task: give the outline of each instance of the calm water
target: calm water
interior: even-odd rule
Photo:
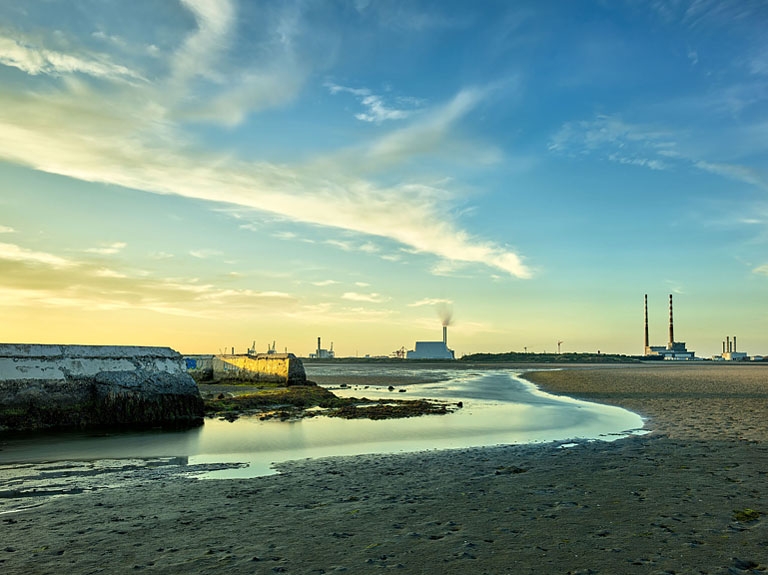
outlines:
[[[611,440],[642,428],[643,422],[638,415],[619,408],[594,404],[545,394],[510,371],[462,371],[416,368],[412,373],[443,381],[404,386],[406,393],[388,391],[386,385],[375,387],[332,388],[337,395],[376,398],[412,399],[423,397],[464,403],[464,408],[448,415],[377,421],[347,420],[319,417],[290,422],[260,421],[255,418],[241,418],[234,422],[207,419],[202,428],[179,432],[152,432],[111,434],[63,433],[0,440],[0,486],[20,469],[37,468],[43,461],[57,469],[79,469],[94,473],[118,460],[156,461],[158,466],[169,463],[207,470],[211,464],[238,463],[243,465],[202,473],[205,478],[249,477],[273,473],[272,463],[303,458],[370,453],[388,453],[520,443],[563,441],[576,438]],[[380,383],[395,375],[406,375],[405,369],[376,366],[347,366],[343,365],[307,366],[308,376],[371,375]]]

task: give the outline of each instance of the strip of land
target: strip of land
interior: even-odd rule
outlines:
[[[768,371],[764,365],[688,365],[576,368],[531,372],[526,376],[548,391],[626,407],[646,417],[649,434],[608,443],[591,441],[564,450],[555,445],[504,447],[398,455],[337,458],[280,464],[280,475],[242,480],[198,481],[172,475],[152,475],[143,483],[58,498],[36,508],[0,516],[0,571],[8,574],[145,572],[150,573],[368,573],[391,567],[402,573],[480,574],[525,573],[616,574],[705,573],[712,574],[764,573],[768,565]]]

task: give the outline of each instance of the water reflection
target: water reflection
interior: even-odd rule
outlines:
[[[463,403],[465,408],[448,415],[391,420],[345,420],[321,417],[289,422],[261,421],[256,418],[242,418],[234,422],[207,420],[202,428],[176,432],[152,432],[99,435],[79,433],[41,435],[22,439],[7,439],[0,444],[0,482],[13,464],[33,462],[164,457],[186,457],[189,467],[217,463],[242,463],[247,465],[206,473],[208,478],[249,477],[274,473],[271,465],[275,462],[312,457],[400,452],[563,440],[574,438],[610,439],[643,426],[640,416],[619,408],[594,404],[545,394],[510,371],[471,371],[433,370],[428,374],[433,383],[406,386],[406,393],[391,392],[385,387],[364,386],[333,390],[339,395],[375,398],[413,399],[423,397]],[[332,368],[343,370],[386,378],[386,369],[378,366],[354,366],[347,369],[344,365]],[[425,369],[413,371],[423,376]]]

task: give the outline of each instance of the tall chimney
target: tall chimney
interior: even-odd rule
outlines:
[[[317,340],[317,357],[320,358],[321,342],[321,337],[318,337]]]
[[[669,339],[668,348],[672,349],[674,342],[673,319],[673,297],[671,293],[669,296]]]
[[[644,353],[647,354],[649,346],[649,334],[648,317],[648,313],[647,294],[645,294],[644,299]]]
[[[733,350],[731,350],[735,353],[737,351],[736,348],[736,336],[733,336]]]
[[[732,351],[731,346],[730,336],[727,336],[727,352],[729,352],[730,353]]]
[[[445,324],[443,327],[443,342],[447,347],[447,327]]]
[[[723,340],[722,345],[722,353],[725,354],[726,352],[726,344],[725,340]]]

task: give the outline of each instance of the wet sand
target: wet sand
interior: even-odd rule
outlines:
[[[243,480],[200,481],[169,473],[150,474],[130,485],[57,498],[34,508],[0,516],[0,572],[8,574],[145,572],[150,573],[364,573],[390,569],[413,574],[626,573],[764,573],[768,566],[768,365],[692,365],[593,367],[531,373],[528,377],[548,391],[621,406],[645,415],[650,434],[616,441],[583,443],[564,449],[556,445],[516,446],[414,454],[325,459],[281,464],[279,475]]]

